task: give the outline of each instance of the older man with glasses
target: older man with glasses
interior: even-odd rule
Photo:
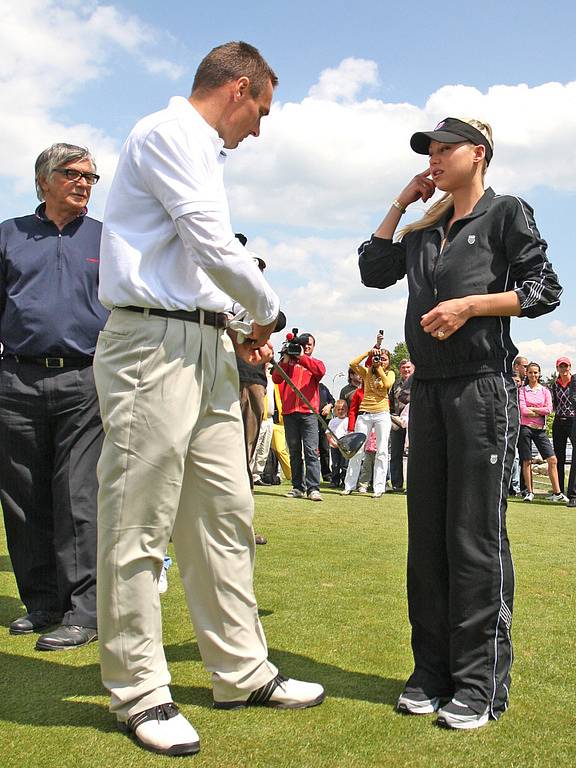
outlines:
[[[20,597],[28,613],[10,623],[10,634],[24,635],[47,630],[35,643],[39,651],[79,648],[97,639],[96,604],[96,468],[103,437],[92,367],[96,339],[109,314],[97,299],[101,223],[86,215],[92,186],[99,180],[94,161],[86,148],[60,143],[43,150],[35,164],[35,184],[40,204],[34,214],[0,223],[0,340],[4,349],[0,365],[0,499],[3,510],[9,551]]]

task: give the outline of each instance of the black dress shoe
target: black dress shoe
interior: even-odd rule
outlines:
[[[35,646],[37,650],[44,650],[48,651],[72,649],[84,646],[96,640],[98,636],[96,628],[85,627],[73,625],[62,625],[54,630],[41,636],[38,640]]]
[[[568,507],[576,507],[576,497],[572,498],[570,498],[567,504]]]
[[[61,616],[45,611],[33,611],[13,621],[9,626],[9,633],[14,635],[25,634],[30,634],[36,631],[40,631],[45,629],[60,622]]]
[[[255,486],[270,486],[270,483],[266,482],[261,478],[257,480],[252,481]]]

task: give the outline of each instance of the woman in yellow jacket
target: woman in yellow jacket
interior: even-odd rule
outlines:
[[[376,346],[350,362],[350,367],[361,376],[363,381],[364,395],[356,422],[355,431],[368,435],[373,428],[376,434],[376,451],[373,474],[373,498],[380,498],[385,492],[389,458],[388,453],[388,445],[391,426],[389,407],[389,392],[395,382],[395,373],[389,369],[390,361],[390,353],[379,346],[382,337],[378,335]],[[364,453],[360,451],[349,462],[342,495],[350,495],[356,487]],[[361,364],[366,358],[366,365]]]

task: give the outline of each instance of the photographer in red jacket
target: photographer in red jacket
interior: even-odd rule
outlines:
[[[304,403],[286,383],[279,372],[275,370],[272,375],[273,382],[278,384],[281,396],[286,440],[290,456],[293,489],[286,494],[292,498],[302,498],[306,496],[313,501],[323,501],[319,490],[320,480],[320,463],[318,451],[318,430],[316,417]],[[311,356],[315,346],[315,337],[308,333],[298,334],[297,329],[293,329],[293,335],[283,347],[279,364],[295,385],[307,398],[317,412],[319,405],[319,383],[326,371],[324,363]]]

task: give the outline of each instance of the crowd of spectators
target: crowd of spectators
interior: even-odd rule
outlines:
[[[289,356],[282,352],[280,364],[296,384],[305,382],[310,401],[318,391],[317,412],[327,421],[327,430],[320,424],[317,447],[315,416],[278,373],[269,376],[274,396],[271,400],[275,407],[269,418],[278,430],[278,439],[270,449],[266,474],[259,471],[254,476],[257,485],[280,484],[279,467],[294,486],[286,495],[292,498],[302,498],[318,489],[300,478],[301,466],[309,467],[333,489],[340,489],[345,496],[372,492],[373,498],[381,498],[384,493],[405,493],[405,468],[409,446],[408,435],[410,392],[415,366],[407,357],[396,363],[398,377],[390,366],[391,353],[381,348],[382,337],[378,334],[375,346],[350,362],[346,382],[337,397],[320,381],[323,364],[310,356],[316,341],[311,334],[303,334],[304,339],[310,335],[311,345],[303,347],[301,355]],[[571,360],[563,355],[556,362],[556,373],[547,384],[542,381],[540,365],[519,355],[514,362],[514,379],[517,384],[521,426],[509,493],[528,502],[534,501],[533,468],[539,457],[546,463],[551,489],[545,500],[576,507],[576,475],[570,458],[567,462],[567,449],[576,439],[576,375],[571,374]],[[291,457],[296,467],[296,482],[286,464],[282,412],[284,402],[310,425],[307,453],[294,441]],[[333,436],[340,437],[351,432],[359,432],[367,436],[364,446],[351,460],[346,459]],[[566,465],[570,464],[570,474],[566,480]],[[312,497],[319,502],[322,498],[319,492]],[[316,460],[321,464],[319,476]]]

